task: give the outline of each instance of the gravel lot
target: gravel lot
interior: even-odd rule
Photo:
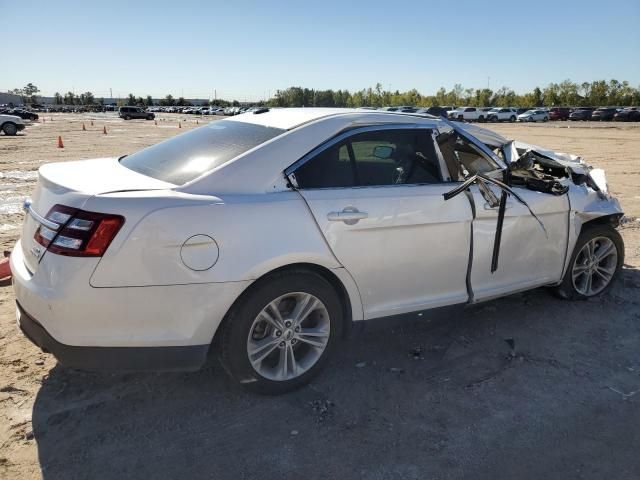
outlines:
[[[99,374],[65,370],[27,341],[16,328],[11,285],[0,286],[0,478],[92,479],[109,478],[319,478],[362,479],[640,478],[640,156],[640,124],[560,123],[528,125],[487,125],[505,135],[558,150],[583,155],[589,162],[606,169],[611,190],[620,198],[628,218],[621,231],[626,243],[626,259],[622,277],[605,296],[586,302],[563,302],[541,289],[474,306],[360,323],[325,370],[309,387],[285,396],[268,398],[247,394],[230,382],[215,360],[200,372],[184,374]],[[37,167],[45,162],[122,155],[197,126],[195,118],[161,114],[157,121],[123,121],[112,115],[44,114],[45,123],[36,123],[16,138],[0,135],[0,247],[10,250],[19,234],[22,198],[33,188]],[[55,148],[59,134],[66,148]]]

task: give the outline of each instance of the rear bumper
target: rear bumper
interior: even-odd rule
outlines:
[[[209,345],[158,347],[91,347],[66,345],[57,341],[39,322],[32,317],[17,303],[17,319],[20,329],[30,341],[47,353],[53,354],[64,367],[88,370],[147,371],[187,371],[196,370],[202,366],[207,356]]]
[[[66,257],[49,253],[45,254],[34,274],[25,265],[22,243],[18,240],[10,257],[15,297],[19,305],[18,322],[25,333],[35,344],[52,353],[66,366],[88,369],[151,370],[175,370],[194,369],[202,364],[217,329],[229,308],[250,282],[238,282],[137,287],[94,288],[90,286],[89,279],[97,263],[95,259]]]

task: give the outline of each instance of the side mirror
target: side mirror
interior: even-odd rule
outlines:
[[[373,151],[373,155],[377,158],[382,159],[386,159],[390,158],[394,151],[394,148],[390,146],[376,146]]]

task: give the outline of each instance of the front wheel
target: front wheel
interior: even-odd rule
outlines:
[[[132,118],[128,115],[125,115],[124,118],[124,120],[128,121],[129,120]]]
[[[624,242],[618,231],[611,226],[585,226],[577,241],[568,267],[562,282],[556,289],[558,294],[564,298],[574,300],[583,300],[600,294],[610,287],[611,283],[617,275],[624,261]]]
[[[548,117],[545,116],[543,119],[543,123],[544,121],[545,123],[549,120]]]
[[[511,124],[512,123],[516,121],[516,117],[512,115],[509,120],[510,120]]]
[[[5,134],[5,135],[12,136],[16,135],[18,130],[16,125],[12,123],[5,123],[2,127],[2,129]]]
[[[333,286],[321,276],[313,272],[302,270],[293,270],[275,274],[258,281],[233,306],[223,325],[221,341],[221,361],[232,377],[245,387],[255,392],[269,395],[285,393],[306,385],[321,369],[342,334],[343,323],[342,304]]]

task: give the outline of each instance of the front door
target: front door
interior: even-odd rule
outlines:
[[[463,194],[446,202],[442,195],[451,189],[451,184],[443,183],[442,166],[433,146],[431,130],[404,126],[380,126],[362,128],[341,136],[307,156],[306,160],[295,168],[292,176],[335,256],[354,278],[361,294],[366,319],[418,310],[426,308],[467,302],[466,277],[469,259],[472,213],[469,201]]]
[[[497,270],[491,274],[491,265],[498,213],[498,208],[490,206],[481,194],[477,185],[473,185],[470,189],[474,198],[476,214],[473,224],[473,261],[470,279],[475,300],[488,299],[512,292],[523,290],[558,281],[561,277],[566,253],[568,230],[568,200],[566,195],[557,196],[514,186],[514,191],[525,201],[543,224],[544,230],[525,206],[510,196],[507,201],[499,253]],[[499,199],[501,193],[499,189],[490,187]]]
[[[469,186],[474,205],[472,264],[470,278],[473,300],[482,300],[558,281],[561,277],[566,252],[568,231],[568,200],[566,195],[554,195],[517,187],[512,188],[529,206],[543,224],[544,230],[527,207],[509,195],[507,201],[500,245],[497,270],[492,273],[491,268],[499,209],[483,196],[478,185]],[[477,173],[502,178],[504,165],[484,146],[455,132],[438,135],[437,143],[453,180],[463,180]],[[502,192],[498,187],[488,186],[496,198],[500,198]]]

